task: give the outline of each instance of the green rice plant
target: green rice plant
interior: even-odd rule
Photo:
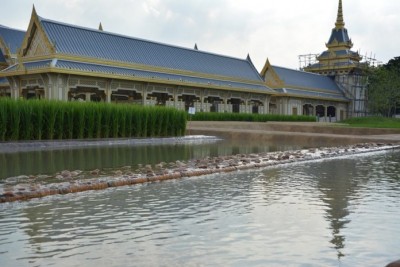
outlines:
[[[147,135],[149,137],[154,137],[156,132],[157,123],[157,119],[161,119],[159,118],[157,118],[157,109],[154,107],[149,107],[148,109],[147,130],[148,128]]]
[[[83,109],[85,110],[84,114],[85,120],[85,130],[84,137],[87,138],[91,139],[94,138],[94,132],[96,120],[96,107],[95,109],[96,104],[94,103],[88,103],[85,105],[83,105]]]
[[[16,103],[11,103],[11,105],[9,105],[9,115],[8,126],[7,126],[9,134],[9,139],[12,140],[18,140],[19,136],[20,124],[20,117],[18,105],[14,104]]]
[[[94,137],[97,138],[101,138],[102,136],[102,120],[103,116],[104,104],[100,103],[98,104],[93,106],[93,110],[95,115],[95,123],[93,131],[94,131]]]
[[[182,136],[185,134],[186,128],[187,116],[186,112],[181,111],[177,110],[174,110],[173,114],[173,118],[172,121],[175,122],[171,124],[171,128],[170,130],[173,136]]]
[[[112,107],[109,105],[105,105],[102,110],[102,138],[109,138],[110,136],[111,123],[112,115]]]
[[[76,139],[84,139],[85,137],[86,116],[85,111],[85,103],[77,102],[73,103],[72,103],[74,107],[73,114],[73,131],[74,133],[73,138]]]
[[[177,125],[179,129],[178,136],[184,136],[186,131],[187,123],[187,114],[184,112],[179,112],[179,113],[177,117]]]
[[[21,131],[19,140],[29,140],[33,139],[33,138],[34,132],[33,134],[34,124],[32,123],[33,119],[33,107],[29,102],[25,101],[21,101],[20,105],[21,109],[21,120],[20,131]]]
[[[66,114],[66,109],[67,105],[64,103],[56,103],[58,104],[58,108],[56,116],[55,130],[55,134],[54,138],[59,140],[64,138],[66,135],[64,132],[65,116],[66,118],[65,112]]]
[[[168,110],[162,113],[165,113],[163,114],[164,118],[161,125],[160,126],[160,136],[165,136],[163,137],[170,135],[169,131],[168,130],[169,125],[172,121],[171,118],[172,114],[172,110]]]
[[[141,134],[138,136],[143,137],[147,137],[148,135],[148,129],[147,124],[148,126],[148,120],[149,114],[148,109],[143,109],[140,113],[138,109],[138,115],[141,116],[141,121],[140,119],[141,125]]]
[[[162,136],[162,130],[164,126],[166,117],[167,110],[163,108],[157,107],[155,111],[155,115],[157,119],[155,129],[155,136]]]
[[[9,117],[9,110],[10,100],[6,98],[0,98],[0,141],[6,141],[8,136],[7,133],[7,129]]]
[[[39,101],[34,101],[30,103],[33,105],[33,124],[35,129],[34,138],[36,140],[40,140],[44,139],[45,135],[44,134],[45,129],[44,128],[44,122],[45,118],[44,109],[44,104]]]
[[[54,139],[56,131],[56,125],[58,122],[56,121],[57,117],[57,113],[59,112],[59,103],[58,103],[54,101],[42,101],[41,103],[43,104],[44,112],[45,124],[44,124],[46,131],[46,135],[45,135],[48,140],[50,140]],[[35,100],[38,101],[40,100]]]
[[[64,129],[66,136],[65,134],[64,138],[69,139],[73,139],[74,137],[74,105],[67,105],[69,106],[65,106],[64,119]]]
[[[111,135],[110,137],[114,138],[118,138],[119,129],[120,125],[120,118],[118,113],[118,109],[114,106],[112,106],[111,109],[112,113],[111,118]]]
[[[129,107],[126,105],[121,105],[117,111],[117,115],[119,120],[119,130],[118,137],[126,137],[126,132],[127,118],[126,114],[128,113]]]
[[[138,107],[134,106],[133,106],[131,110],[132,114],[130,125],[131,131],[131,136],[134,137],[141,137],[142,135],[143,124],[142,121],[142,112],[139,113],[139,111]]]
[[[0,99],[0,140],[4,141],[13,140],[27,140],[31,139],[40,140],[45,139],[103,138],[165,136],[183,135],[185,133],[186,121],[186,113],[172,108],[156,107],[148,107],[129,105],[120,105],[100,103],[64,102],[36,100],[22,100]]]
[[[133,109],[126,107],[125,112],[125,128],[124,133],[125,131],[125,136],[122,137],[129,137],[133,136],[132,127]]]

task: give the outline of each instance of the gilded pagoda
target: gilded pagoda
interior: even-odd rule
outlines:
[[[347,98],[351,99],[351,103],[347,112],[349,117],[365,116],[367,111],[366,106],[367,102],[366,89],[366,84],[367,80],[364,74],[364,70],[367,64],[361,62],[362,58],[358,52],[350,50],[353,48],[353,43],[349,36],[348,32],[345,26],[342,0],[339,0],[339,4],[335,26],[332,30],[329,40],[326,44],[327,50],[321,53],[317,58],[317,63],[308,65],[304,69],[304,71],[329,76],[333,78],[343,91]]]

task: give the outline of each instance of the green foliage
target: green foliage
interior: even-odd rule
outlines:
[[[359,127],[380,128],[396,128],[400,129],[400,119],[390,118],[375,116],[373,117],[363,117],[351,118],[343,121],[340,123],[346,123],[354,127]]]
[[[202,112],[194,114],[190,119],[194,121],[241,121],[256,122],[279,121],[305,122],[313,122],[317,119],[312,116],[291,116],[287,115],[269,114],[253,114],[231,113],[211,113]]]
[[[23,110],[21,113],[21,131],[22,129],[21,135],[23,139],[28,140],[32,138],[33,134],[33,127],[31,123],[32,119],[32,107],[26,105],[21,107]]]
[[[378,114],[382,116],[390,117],[395,114],[400,107],[400,57],[396,57],[383,66],[369,68],[369,80],[368,93],[369,105],[368,105],[370,113],[374,114]]]
[[[9,113],[8,109],[10,100],[5,98],[1,99],[0,110],[0,141],[5,141],[5,139],[7,135],[7,128],[9,116],[8,118],[7,114]]]
[[[65,139],[110,138],[137,137],[171,136],[184,135],[186,128],[186,113],[172,108],[156,107],[148,107],[118,104],[69,102],[48,101],[38,100],[14,100],[6,98],[0,98],[0,141],[20,140]]]

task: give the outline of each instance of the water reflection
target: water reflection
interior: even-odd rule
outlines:
[[[387,153],[379,158],[380,160],[374,162],[373,158],[361,158],[360,160],[348,159],[340,159],[333,161],[329,161],[313,165],[308,172],[323,174],[319,177],[317,187],[321,193],[321,201],[326,204],[326,217],[330,224],[330,228],[332,231],[332,238],[330,241],[336,250],[337,254],[339,260],[345,256],[346,238],[343,232],[351,222],[350,215],[350,205],[354,211],[356,205],[360,205],[361,197],[359,192],[369,184],[371,180],[375,181],[382,178],[383,174],[388,174],[387,163],[391,161],[386,159],[394,157],[398,158],[399,153]],[[371,172],[377,172],[376,168],[370,165],[371,160],[377,165],[385,169],[378,175],[371,175]],[[399,172],[399,161],[396,161],[395,172]]]
[[[171,145],[167,144],[151,145],[109,146],[90,147],[70,149],[37,151],[10,153],[0,153],[0,179],[22,175],[32,175],[45,174],[52,175],[63,170],[76,170],[89,171],[94,169],[115,168],[126,166],[137,166],[137,164],[156,164],[162,162],[173,162],[177,160],[186,160],[196,158],[214,157],[224,155],[257,153],[281,150],[296,149],[304,147],[309,147],[305,144],[291,145],[283,143],[268,143],[260,144],[256,142],[246,142],[223,140],[210,143],[190,144],[177,144]]]
[[[0,206],[0,266],[105,266],[126,266],[134,263],[138,266],[337,266],[383,266],[398,253],[400,230],[398,226],[400,198],[400,153],[386,154],[296,164],[257,170],[215,175],[128,187],[115,188],[99,192],[89,192],[65,196],[56,196],[24,203],[10,203]]]
[[[343,252],[345,245],[345,237],[340,231],[346,227],[346,225],[351,222],[347,218],[349,214],[349,201],[354,195],[357,190],[359,181],[354,179],[357,170],[355,161],[346,159],[341,160],[326,162],[319,165],[315,165],[310,170],[310,172],[316,172],[324,174],[318,180],[317,188],[322,192],[321,196],[321,200],[326,206],[326,217],[330,224],[330,228],[332,231],[332,239],[330,240],[337,252],[338,259],[345,256]]]

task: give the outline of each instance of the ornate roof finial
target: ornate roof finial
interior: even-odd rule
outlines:
[[[194,50],[199,50],[197,44],[198,43],[195,43]]]
[[[338,9],[337,20],[335,24],[336,28],[336,29],[340,29],[344,28],[345,24],[344,22],[343,15],[342,0],[339,0],[339,5]]]
[[[103,31],[103,27],[101,22],[100,21],[99,28],[98,27],[99,31]]]
[[[252,62],[249,52],[246,58],[246,60],[252,63]]]

